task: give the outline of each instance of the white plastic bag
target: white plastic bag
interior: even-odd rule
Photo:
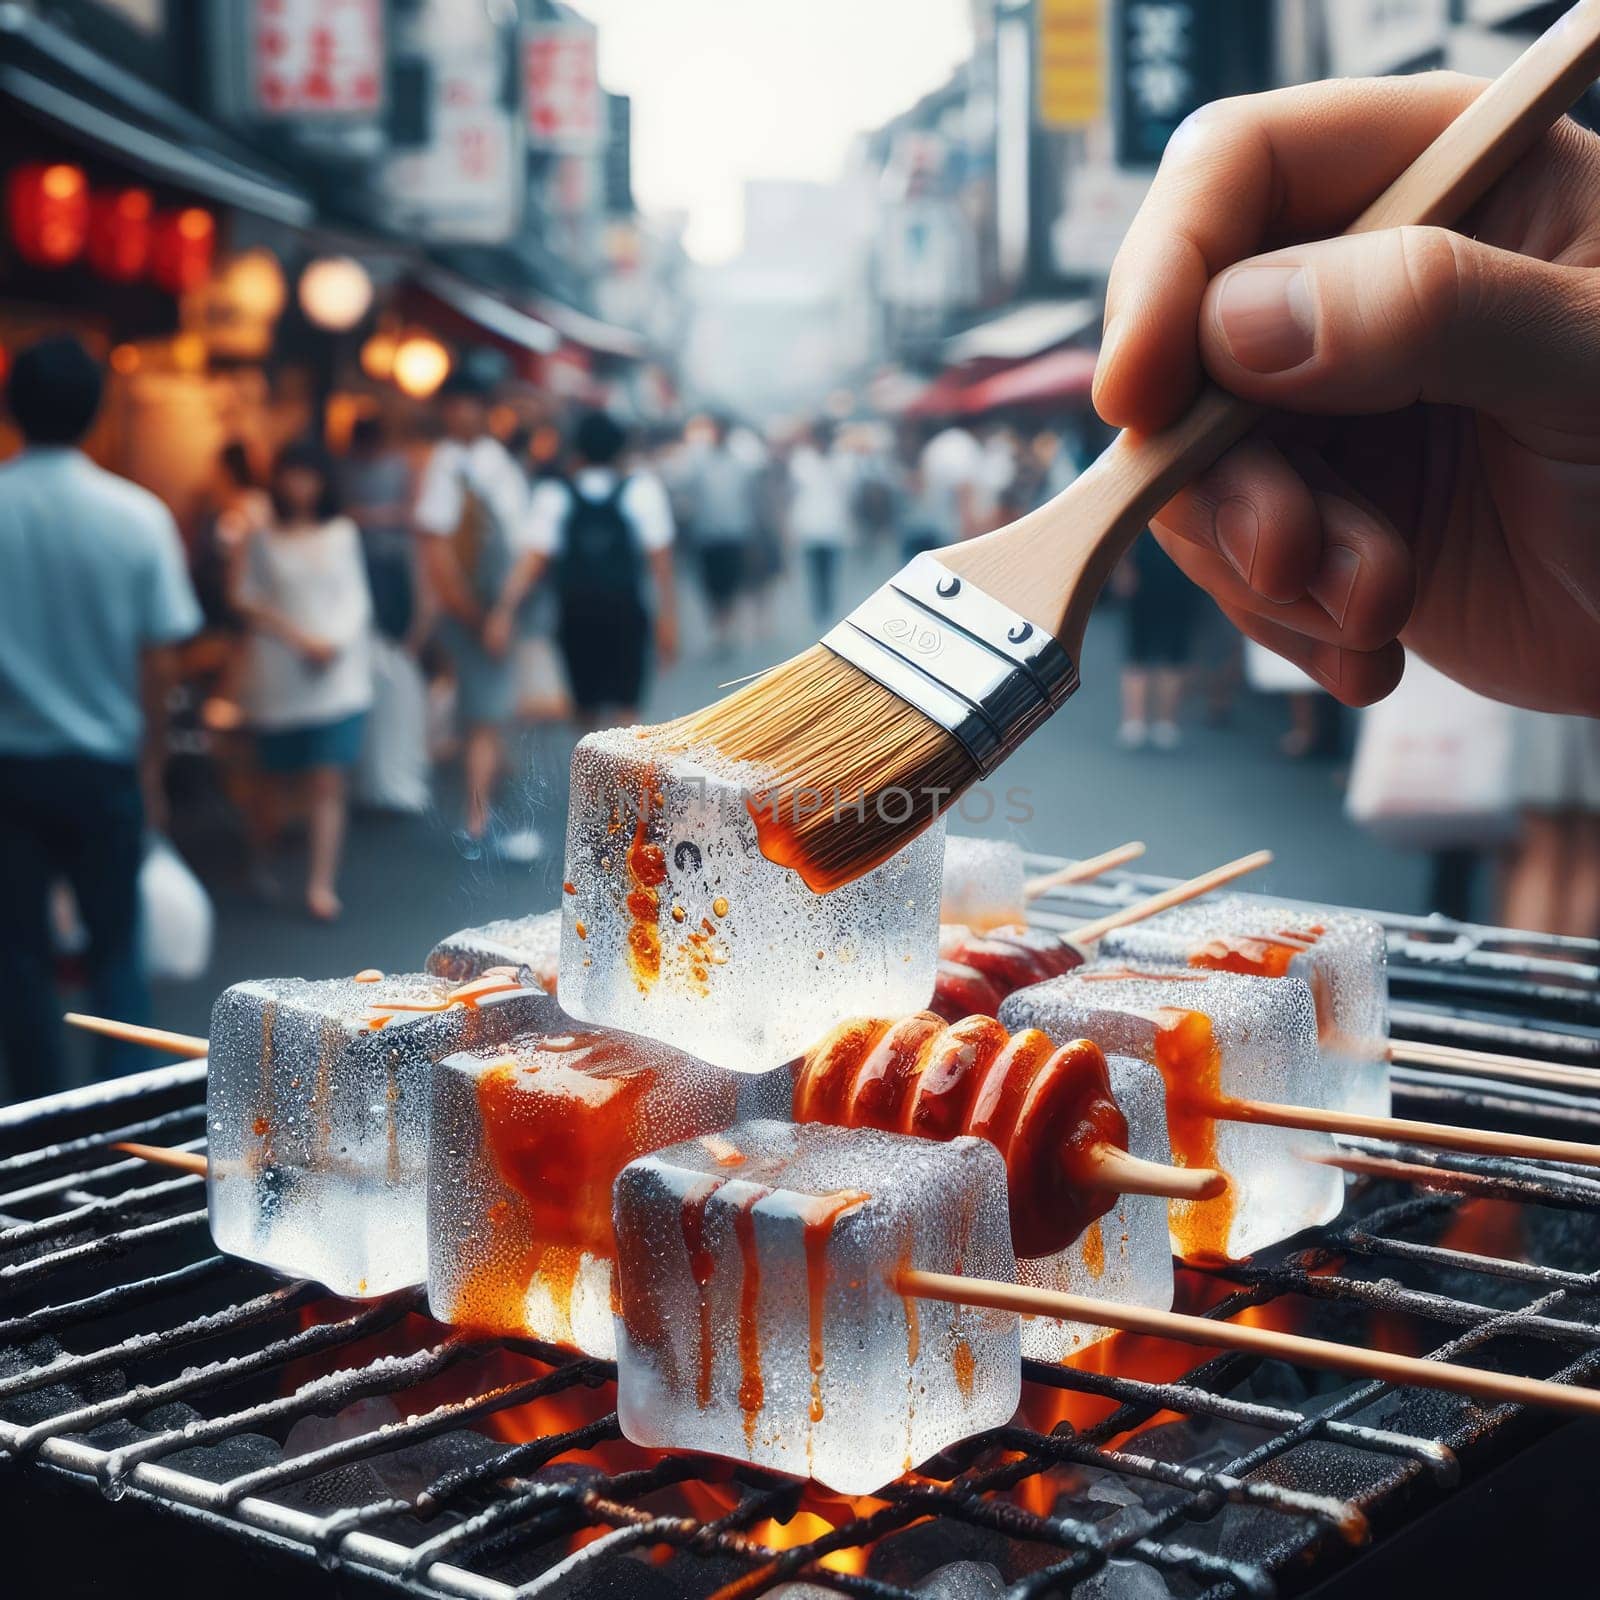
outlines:
[[[1459,685],[1412,655],[1397,691],[1363,713],[1346,804],[1348,816],[1394,846],[1430,849],[1493,847],[1515,835],[1517,827],[1513,748],[1514,712]]]
[[[158,835],[151,838],[139,876],[144,958],[148,977],[189,980],[201,977],[210,963],[214,929],[214,911],[208,892],[168,840]]]
[[[354,774],[354,795],[358,803],[380,809],[413,814],[424,813],[430,805],[427,690],[421,672],[412,657],[389,639],[376,635],[371,644],[374,698],[366,726],[361,756]]]

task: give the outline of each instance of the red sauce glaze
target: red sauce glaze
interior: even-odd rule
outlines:
[[[480,1074],[477,1083],[478,1105],[488,1153],[500,1182],[516,1199],[515,1210],[499,1209],[484,1220],[491,1229],[513,1230],[514,1245],[472,1272],[462,1287],[453,1318],[459,1325],[511,1336],[526,1331],[526,1297],[536,1278],[544,1281],[563,1319],[570,1322],[571,1298],[583,1255],[613,1260],[615,1247],[611,1216],[612,1187],[620,1170],[639,1153],[639,1106],[656,1079],[653,1068],[628,1069],[628,1047],[608,1035],[576,1034],[570,1042],[574,1069],[601,1076],[603,1068],[623,1068],[601,1078],[608,1092],[603,1098],[578,1099],[555,1083],[543,1087],[538,1068],[505,1061]],[[559,1337],[560,1330],[539,1330],[548,1337]]]
[[[680,1214],[680,1225],[691,1274],[698,1290],[698,1355],[696,1389],[697,1404],[702,1411],[709,1406],[712,1395],[713,1349],[709,1287],[714,1268],[714,1259],[706,1246],[704,1236],[706,1205],[721,1184],[715,1180],[709,1180],[694,1188],[684,1199]]]
[[[1221,1168],[1217,1156],[1217,1114],[1225,1105],[1221,1090],[1221,1055],[1208,1017],[1201,1012],[1170,1008],[1159,1013],[1154,1062],[1166,1086],[1169,1135],[1174,1163],[1179,1166]],[[1219,1196],[1208,1201],[1170,1203],[1171,1226],[1181,1254],[1185,1259],[1225,1259],[1236,1203],[1232,1183]]]
[[[993,1018],[971,1017],[948,1027],[930,1013],[920,1013],[890,1025],[874,1021],[844,1023],[802,1061],[795,1096],[795,1120],[880,1128],[948,1140],[966,1132],[995,1144],[1006,1161],[1013,1236],[1020,1256],[1046,1256],[1065,1248],[1114,1204],[1115,1195],[1089,1180],[1095,1148],[1107,1143],[1126,1149],[1127,1125],[1111,1094],[1106,1059],[1094,1044],[1081,1040],[1058,1050],[1045,1035],[1031,1029],[1012,1038]]]
[[[494,995],[519,990],[525,987],[517,976],[508,969],[495,969],[493,973],[452,990],[436,999],[425,1001],[373,1001],[368,1007],[370,1014],[364,1025],[366,1031],[380,1031],[402,1014],[439,1014],[457,1007],[477,1011],[484,1000]]]
[[[1282,977],[1286,975],[1293,960],[1317,943],[1327,931],[1323,925],[1313,924],[1304,929],[1284,928],[1271,935],[1222,935],[1190,951],[1188,962],[1193,967],[1255,976]]]
[[[641,811],[626,858],[629,887],[626,904],[631,920],[627,941],[629,962],[640,988],[647,991],[660,977],[662,953],[659,927],[660,887],[668,877],[665,855],[661,845],[649,842],[646,830],[650,804],[641,804]]]
[[[824,1322],[827,1289],[830,1276],[829,1248],[836,1223],[841,1216],[868,1201],[871,1195],[858,1191],[843,1191],[818,1199],[805,1215],[803,1222],[803,1243],[807,1277],[809,1357],[811,1380],[810,1421],[820,1423],[824,1414],[820,1380],[824,1369]]]
[[[1007,994],[1021,988],[1059,976],[1084,964],[1084,953],[1060,937],[1024,927],[1014,927],[945,940],[942,953],[953,962],[973,969],[988,977]]]
[[[758,1190],[734,1211],[734,1227],[741,1258],[741,1279],[737,1337],[741,1377],[738,1393],[739,1404],[744,1414],[744,1429],[747,1447],[753,1447],[758,1417],[765,1402],[759,1310],[760,1256],[755,1234],[754,1206],[768,1194],[766,1190]]]
[[[952,1024],[970,1015],[996,1016],[1009,991],[990,976],[950,958],[941,958],[937,969],[934,993],[928,1009]]]

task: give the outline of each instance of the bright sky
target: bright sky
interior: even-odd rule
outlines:
[[[701,260],[724,259],[737,251],[741,239],[743,182],[748,178],[829,179],[836,175],[854,133],[884,122],[943,80],[971,48],[968,0],[573,0],[600,28],[600,74],[607,89],[632,95],[635,197],[644,210],[682,210],[690,213],[689,248]]]

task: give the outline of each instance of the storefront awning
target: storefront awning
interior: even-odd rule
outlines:
[[[905,414],[914,417],[938,417],[964,414],[968,409],[966,398],[972,383],[972,375],[946,371],[936,378],[904,408]]]
[[[1019,361],[1042,353],[1084,332],[1095,323],[1100,312],[1096,300],[1086,299],[1035,301],[1019,306],[944,341],[943,359],[952,366],[976,360]]]
[[[489,334],[519,349],[541,355],[553,354],[562,344],[561,336],[549,323],[518,309],[499,296],[446,269],[429,265],[420,268],[415,275],[417,285],[457,315]]]
[[[641,359],[647,352],[646,340],[635,331],[605,322],[548,297],[536,297],[532,304],[534,313],[549,322],[565,339],[596,354],[627,359]]]
[[[1080,349],[1058,349],[964,387],[961,410],[973,414],[1016,407],[1085,402],[1090,395],[1098,357],[1096,351]]]
[[[135,171],[150,181],[174,187],[219,204],[239,208],[288,225],[303,226],[315,216],[312,202],[292,181],[234,145],[214,126],[20,6],[0,4],[0,98],[61,137]]]

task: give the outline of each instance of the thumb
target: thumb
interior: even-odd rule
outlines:
[[[1522,257],[1438,228],[1407,227],[1298,246],[1236,264],[1208,286],[1200,318],[1202,355],[1213,377],[1228,390],[1278,409],[1311,413],[1366,414],[1393,411],[1419,401],[1465,406],[1526,421],[1568,425],[1600,408],[1600,272]]]

